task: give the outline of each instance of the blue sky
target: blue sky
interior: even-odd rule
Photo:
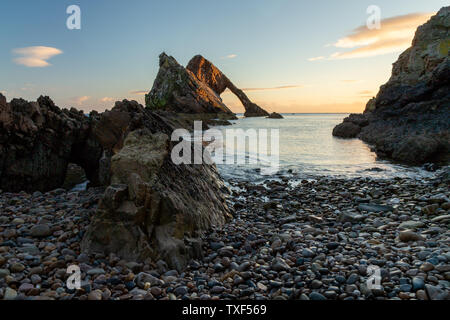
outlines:
[[[0,50],[0,91],[6,93],[7,98],[20,97],[34,100],[41,94],[50,95],[61,108],[73,106],[86,110],[111,108],[113,101],[125,98],[143,101],[143,96],[133,92],[150,90],[158,69],[158,56],[163,50],[185,65],[195,54],[201,54],[213,62],[239,86],[248,89],[248,96],[271,111],[290,112],[339,112],[362,111],[365,103],[389,77],[392,65],[401,51],[344,59],[331,59],[333,53],[351,51],[355,48],[335,47],[339,40],[347,37],[367,20],[367,6],[374,4],[380,7],[382,19],[417,13],[407,19],[413,28],[427,20],[426,14],[436,12],[448,2],[439,0],[380,0],[376,1],[354,0],[339,1],[261,0],[192,0],[188,1],[174,0],[157,1],[141,0],[39,1],[10,0],[0,3],[0,36],[2,40]],[[54,48],[63,52],[50,58],[46,67],[30,67],[17,62],[18,53],[14,50],[37,46]],[[68,30],[66,26],[66,7],[76,4],[81,7],[81,30]],[[236,112],[242,111],[242,106],[228,93],[223,93],[224,100]],[[400,28],[395,22],[390,28]],[[290,88],[276,89],[282,85]]]

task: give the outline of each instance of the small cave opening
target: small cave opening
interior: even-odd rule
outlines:
[[[67,167],[65,178],[63,183],[62,188],[68,191],[74,190],[75,191],[82,191],[86,189],[89,182],[88,178],[84,169],[80,166],[74,163],[69,163]]]

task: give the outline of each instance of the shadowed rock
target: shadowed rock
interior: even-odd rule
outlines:
[[[374,146],[374,150],[380,156],[411,164],[421,164],[431,162],[448,163],[450,159],[450,62],[449,54],[450,39],[450,7],[444,7],[424,25],[418,28],[411,47],[401,54],[398,61],[394,64],[391,79],[381,87],[377,97],[369,101],[364,115],[352,115],[334,129],[333,135],[344,138],[352,138],[357,137]]]
[[[96,120],[94,114],[90,117],[85,116],[82,111],[61,109],[56,106],[50,98],[41,96],[36,102],[29,102],[22,99],[13,99],[10,103],[6,103],[6,98],[0,94],[0,189],[16,192],[21,191],[48,191],[62,186],[65,179],[68,163],[76,163],[84,169],[89,180],[94,184],[98,184],[98,164],[102,151],[92,132],[92,125]]]
[[[280,114],[276,112],[271,113],[268,117],[270,119],[283,119],[284,117]]]
[[[112,155],[110,162],[111,184],[107,189],[99,205],[98,211],[85,235],[82,244],[83,251],[87,253],[113,253],[124,259],[132,261],[158,260],[163,259],[173,268],[181,270],[191,258],[197,258],[202,255],[199,237],[211,227],[223,225],[231,216],[223,194],[224,187],[214,166],[204,165],[175,165],[171,159],[171,152],[174,145],[170,140],[173,129],[165,119],[134,102],[125,101],[119,103],[109,112],[105,113],[95,129],[105,133],[99,138],[103,145],[108,147]]]

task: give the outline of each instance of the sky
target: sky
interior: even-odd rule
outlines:
[[[201,54],[217,66],[256,103],[267,110],[285,113],[337,113],[362,112],[367,102],[389,78],[393,63],[410,44],[416,28],[449,2],[440,0],[348,0],[344,1],[258,0],[128,0],[67,0],[7,0],[0,3],[0,91],[9,99],[21,97],[28,100],[35,100],[41,95],[48,95],[61,107],[74,107],[86,111],[111,109],[117,100],[132,99],[144,103],[144,93],[150,91],[159,68],[158,57],[161,51],[173,56],[185,66],[194,55]],[[78,5],[81,11],[81,29],[69,30],[66,23],[70,15],[66,11],[70,5]],[[229,92],[223,92],[222,99],[235,112],[245,111],[238,99]],[[371,4],[380,9],[380,29],[369,30],[366,25],[376,11],[366,12]]]

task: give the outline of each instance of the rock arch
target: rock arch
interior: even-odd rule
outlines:
[[[225,74],[224,74],[213,64],[202,56],[201,55],[197,55],[191,59],[186,68],[190,71],[201,81],[206,84],[216,93],[220,95],[228,88],[242,103],[246,111],[244,115],[247,117],[264,117],[269,116],[269,113],[251,101],[243,91],[235,86],[228,78]]]

